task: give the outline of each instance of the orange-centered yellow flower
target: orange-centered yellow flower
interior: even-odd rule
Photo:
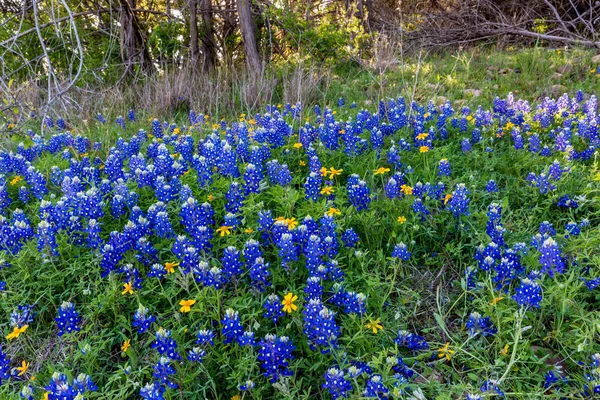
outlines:
[[[174,273],[174,267],[176,267],[180,265],[179,262],[169,262],[165,263],[165,269],[167,272],[168,273]]]
[[[130,282],[126,282],[128,283],[124,283],[123,286],[124,290],[122,291],[122,295],[128,294],[132,295],[134,293],[132,283]]]
[[[429,147],[427,146],[420,146],[419,151],[420,153],[424,153],[429,151]]]
[[[216,232],[220,234],[221,238],[222,237],[226,235],[230,235],[231,233],[232,227],[223,225],[216,230]]]
[[[180,307],[181,305],[180,312],[185,313],[190,312],[191,308],[196,302],[196,300],[181,300],[179,303]]]
[[[330,186],[325,186],[325,187],[321,189],[320,194],[323,195],[331,195],[334,191],[334,189]]]
[[[376,175],[385,174],[385,173],[390,171],[390,168],[380,167],[378,169],[374,171],[374,175]]]
[[[444,346],[438,349],[438,356],[439,358],[443,358],[445,357],[448,362],[451,358],[451,357],[455,352],[455,351],[449,348],[450,344],[448,341]]]
[[[341,215],[341,213],[339,209],[332,207],[330,208],[324,213],[330,217],[336,215]]]
[[[401,224],[404,224],[406,221],[407,220],[405,216],[400,216],[397,218],[397,222]]]
[[[382,330],[384,328],[383,327],[380,322],[380,319],[374,320],[370,319],[368,323],[364,326],[368,329],[371,330],[375,334],[377,334],[378,330]]]
[[[250,234],[254,232],[252,228],[246,228],[244,231],[245,233]]]
[[[428,133],[422,133],[416,136],[417,141],[418,140],[423,140],[427,138],[428,137]]]
[[[343,171],[343,169],[336,170],[334,167],[331,167],[329,170],[329,175],[330,179],[332,179],[336,176],[341,175],[341,174]]]
[[[131,343],[130,344],[131,340],[132,339],[128,339],[124,341],[121,347],[122,352],[126,352],[129,347],[130,347]]]
[[[453,197],[451,193],[450,195],[449,193],[445,195],[444,200],[444,205],[446,205],[451,199]]]
[[[410,186],[404,184],[402,185],[401,186],[401,191],[406,195],[412,195],[413,191],[413,188]]]
[[[326,176],[328,172],[328,169],[325,167],[321,167],[320,171],[321,175],[322,176]]]
[[[27,371],[30,364],[23,360],[20,366],[15,369],[20,372],[16,375],[18,376],[21,376],[25,374]]]
[[[207,198],[208,201],[211,202],[214,200],[214,196],[211,194],[212,195],[208,195]]]
[[[290,313],[293,311],[297,310],[297,306],[293,303],[298,299],[298,296],[294,295],[293,293],[289,292],[284,298],[282,302],[284,312]]]
[[[303,147],[303,144],[299,142],[295,143],[294,142],[293,146],[295,149],[299,149]]]
[[[306,164],[307,163],[303,160],[300,160],[299,163],[300,166],[305,166]]]
[[[23,333],[27,330],[28,326],[29,325],[25,325],[21,327],[14,327],[12,332],[6,336],[7,341],[8,340],[11,340],[17,338]]]

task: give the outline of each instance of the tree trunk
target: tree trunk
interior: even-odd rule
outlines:
[[[131,71],[135,63],[139,64],[143,72],[150,75],[154,73],[155,69],[150,56],[146,42],[141,30],[136,16],[133,10],[136,7],[135,0],[120,0],[120,23],[121,27],[120,34],[120,43],[121,57],[123,61],[127,62],[127,70]]]
[[[189,23],[190,39],[189,43],[190,63],[192,70],[196,70],[199,60],[199,46],[198,35],[197,12],[197,0],[189,0]]]
[[[214,69],[217,63],[216,44],[214,36],[213,19],[212,0],[201,0],[201,8],[203,24],[202,35],[203,63],[203,71],[208,71]]]
[[[224,53],[224,57],[227,63],[232,60],[233,56],[234,46],[234,33],[236,29],[237,24],[236,23],[235,13],[230,11],[229,11],[224,14],[223,19],[223,27],[222,36]],[[235,8],[234,0],[225,0],[225,7],[227,10],[231,10]]]
[[[242,34],[242,38],[247,65],[252,72],[259,72],[261,69],[261,62],[258,49],[256,34],[256,28],[254,20],[252,16],[250,0],[236,0],[238,12],[240,28]]]

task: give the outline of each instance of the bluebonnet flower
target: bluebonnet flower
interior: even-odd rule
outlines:
[[[467,153],[471,151],[472,147],[470,140],[466,138],[465,137],[462,141],[461,145],[462,151],[463,153]]]
[[[448,160],[444,158],[439,161],[438,166],[438,176],[450,176],[451,173],[450,164]]]
[[[281,318],[285,315],[282,309],[280,297],[275,294],[270,294],[263,305],[265,311],[263,315],[266,318],[272,320],[276,324],[280,318]]]
[[[155,341],[151,345],[152,348],[156,349],[161,356],[165,356],[171,359],[176,360],[180,360],[181,357],[177,351],[177,344],[175,340],[171,336],[171,331],[160,327],[156,333]]]
[[[356,246],[360,239],[358,235],[354,230],[353,228],[349,228],[343,232],[342,236],[342,240],[345,246],[351,248],[357,247]]]
[[[307,283],[304,290],[305,296],[305,301],[309,301],[313,299],[318,299],[320,300],[323,293],[323,287],[321,283],[321,278],[314,276],[312,276],[307,279]]]
[[[323,388],[328,390],[333,400],[340,398],[346,398],[348,394],[352,389],[352,383],[344,377],[344,371],[334,367],[333,367],[328,369],[324,376],[325,383],[322,386]]]
[[[12,311],[10,318],[10,325],[19,328],[21,328],[26,325],[30,325],[33,321],[35,314],[33,311],[34,305],[18,305],[18,311]]]
[[[87,391],[94,391],[98,389],[88,375],[81,374],[70,382],[67,375],[57,372],[52,375],[49,385],[44,388],[48,393],[48,399],[51,400],[77,399],[78,397],[83,398],[83,394]]]
[[[172,388],[176,388],[179,386],[170,380],[173,379],[169,376],[175,374],[175,369],[171,365],[171,360],[167,357],[161,357],[153,367],[153,376],[157,381],[166,386]]]
[[[233,246],[229,246],[224,250],[223,257],[221,258],[221,262],[223,266],[223,272],[224,276],[227,280],[231,278],[239,275],[243,273],[243,264],[240,258],[240,251]]]
[[[542,267],[541,270],[542,273],[547,272],[550,277],[553,278],[555,273],[562,274],[566,266],[564,261],[561,256],[561,252],[560,251],[557,243],[550,237],[545,239],[542,245],[539,249],[541,253],[539,261]]]
[[[244,194],[247,196],[252,193],[260,193],[260,185],[261,177],[260,173],[254,164],[248,164],[245,171],[244,176],[244,180],[245,184],[244,189]]]
[[[290,339],[286,336],[281,336],[279,337],[273,334],[267,334],[259,343],[258,359],[261,363],[261,366],[265,371],[263,375],[269,379],[271,383],[275,383],[281,377],[290,376],[293,374],[289,369],[289,362],[293,357],[292,353],[295,348]]]
[[[3,349],[1,345],[0,347],[0,385],[2,384],[4,380],[8,380],[11,376],[10,369],[10,359]]]
[[[406,244],[402,243],[396,244],[392,253],[392,257],[401,259],[402,260],[407,261],[411,258],[411,254],[407,249],[407,248]]]
[[[571,208],[575,209],[579,207],[579,204],[574,200],[567,194],[563,196],[562,196],[558,199],[557,204],[558,207]]]
[[[485,337],[493,335],[498,332],[491,320],[490,317],[482,317],[478,312],[474,312],[469,315],[469,318],[466,324],[466,327],[469,332],[469,336],[472,337],[478,334],[480,334]]]
[[[143,334],[150,329],[152,323],[156,321],[156,317],[150,314],[148,309],[140,304],[137,310],[134,314],[133,319],[132,326],[136,328],[139,334]]]
[[[246,380],[244,383],[239,385],[238,388],[240,391],[244,392],[252,390],[255,386],[255,383],[251,380]]]
[[[357,211],[365,210],[368,209],[368,206],[371,201],[370,194],[370,189],[367,185],[365,181],[359,179],[359,175],[353,174],[349,178],[347,187],[349,202],[355,207]]]
[[[493,180],[489,180],[486,186],[486,191],[489,193],[493,193],[498,192],[498,188],[496,182]]]
[[[216,336],[216,335],[213,331],[204,329],[205,330],[200,330],[197,335],[196,344],[198,344],[206,347],[214,345],[214,341],[213,341]]]
[[[52,223],[47,220],[43,220],[39,222],[37,231],[36,235],[38,240],[38,251],[46,255],[57,256],[59,255],[57,242],[56,239],[56,227]]]
[[[317,201],[321,196],[320,187],[322,180],[321,176],[315,172],[311,172],[308,176],[306,182],[304,186],[305,190],[305,198],[313,201]]]
[[[304,319],[304,332],[307,336],[309,344],[313,350],[320,346],[322,353],[328,353],[331,347],[337,348],[337,339],[339,335],[339,328],[336,323],[334,317],[335,314],[323,305],[322,301],[318,298],[313,298],[308,303],[303,311]]]
[[[481,386],[480,391],[483,393],[488,393],[492,392],[501,397],[505,396],[504,395],[504,392],[500,389],[499,384],[497,381],[493,380],[488,380]]]
[[[249,274],[253,287],[257,289],[262,292],[271,284],[268,279],[270,275],[269,268],[269,264],[265,262],[262,257],[257,257],[251,265],[249,269]]]
[[[412,207],[413,212],[420,216],[421,221],[424,221],[426,216],[430,214],[429,210],[426,207],[423,202],[421,198],[417,197],[415,197]]]
[[[58,336],[62,336],[66,333],[69,333],[80,330],[79,324],[81,320],[78,313],[75,309],[73,303],[69,302],[63,302],[58,311],[58,316],[54,319],[57,323],[59,329]]]
[[[361,315],[366,312],[366,296],[362,293],[346,292],[343,300],[344,310],[347,313],[355,313]]]
[[[542,289],[538,283],[528,278],[523,278],[521,282],[520,286],[516,288],[516,292],[513,298],[517,303],[523,307],[528,308],[539,308],[542,297]]]
[[[404,330],[399,330],[395,342],[401,347],[405,347],[410,350],[416,352],[416,351],[425,350],[429,349],[429,345],[423,336],[409,332]]]
[[[470,201],[469,196],[470,192],[469,191],[464,184],[461,183],[456,185],[456,188],[447,204],[447,208],[452,212],[455,218],[458,218],[462,215],[469,215],[469,210],[468,206]]]
[[[222,329],[222,333],[225,338],[224,342],[225,344],[230,343],[234,341],[239,341],[244,332],[243,328],[240,323],[239,313],[231,308],[227,309],[223,318],[221,322],[223,326]]]
[[[157,383],[146,384],[146,385],[140,389],[140,395],[142,399],[147,400],[164,400],[164,392],[167,390],[163,386]]]
[[[574,222],[570,221],[572,222],[567,223],[565,227],[566,232],[565,237],[567,238],[573,236],[579,236],[581,232],[581,230],[578,224]]]
[[[365,389],[363,392],[363,396],[367,398],[374,398],[383,399],[389,397],[389,389],[383,384],[383,380],[382,376],[378,374],[373,374],[375,375],[370,376],[366,383]]]

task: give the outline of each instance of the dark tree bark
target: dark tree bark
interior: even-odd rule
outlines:
[[[196,70],[199,60],[199,46],[198,33],[197,14],[197,10],[198,0],[189,0],[189,20],[190,42],[189,40],[190,63],[193,70]]]
[[[213,19],[212,0],[201,0],[202,20],[203,20],[202,33],[203,69],[205,72],[215,68],[217,61],[217,53],[216,48],[217,48],[214,35]]]
[[[134,63],[138,63],[143,72],[150,75],[154,73],[155,69],[150,56],[145,38],[139,25],[138,20],[133,10],[136,9],[135,0],[120,0],[120,23],[121,27],[120,36],[120,43],[121,57],[127,64],[128,71],[132,71]]]
[[[238,12],[239,22],[247,65],[252,72],[257,72],[261,70],[261,62],[258,49],[256,33],[256,26],[252,14],[250,2],[252,0],[236,0]]]
[[[223,46],[225,57],[228,63],[233,57],[233,52],[235,47],[234,40],[234,34],[237,26],[236,21],[235,12],[226,12],[223,17],[223,29],[222,34]],[[228,10],[232,10],[235,6],[235,0],[225,0],[225,8]]]

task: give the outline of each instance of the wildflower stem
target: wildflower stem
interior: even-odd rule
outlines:
[[[504,373],[498,381],[498,385],[505,379],[509,372],[512,367],[516,361],[516,356],[518,344],[521,334],[521,327],[522,321],[524,317],[524,310],[525,310],[522,306],[517,313],[517,317],[515,327],[515,339],[511,356],[511,358]]]

